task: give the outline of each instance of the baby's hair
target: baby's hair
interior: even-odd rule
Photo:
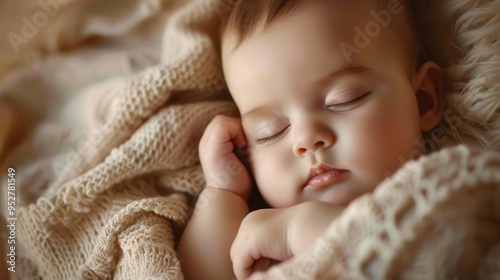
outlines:
[[[227,32],[237,37],[233,46],[233,50],[237,49],[244,41],[258,30],[265,31],[272,24],[284,20],[299,10],[301,5],[309,1],[320,1],[318,0],[221,0],[226,2],[224,6],[230,8],[223,11],[221,25],[221,36]],[[408,75],[422,63],[428,59],[427,55],[420,40],[420,35],[417,31],[415,21],[411,12],[406,12],[409,18],[407,29],[403,28],[395,29],[390,23],[390,27],[383,31],[395,42],[403,46],[399,48],[402,52],[401,57],[408,62]],[[397,0],[376,0],[379,8],[384,9],[390,1],[399,1]],[[411,10],[411,5],[405,0],[399,0],[403,7]]]
[[[298,7],[304,0],[232,0],[225,0],[231,2],[230,9],[226,9],[222,19],[221,30],[221,34],[228,31],[233,32],[237,37],[237,41],[234,48],[237,48],[242,42],[256,31],[260,24],[263,24],[263,28],[264,30],[272,24],[292,15],[294,11],[298,10]]]

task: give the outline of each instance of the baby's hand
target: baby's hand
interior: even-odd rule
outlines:
[[[289,240],[290,231],[289,229],[292,207],[287,208],[263,209],[254,211],[248,214],[242,222],[237,235],[232,245],[230,254],[233,265],[233,270],[237,279],[247,279],[253,272],[260,271],[265,271],[270,267],[276,263],[287,260],[293,257]]]
[[[317,201],[309,201],[285,208],[269,209],[256,210],[247,215],[240,226],[237,236],[232,245],[230,254],[235,275],[239,279],[247,279],[253,272],[260,271],[265,271],[275,263],[287,260],[302,253],[312,246],[318,237],[322,235],[334,219],[340,215],[344,208]]]
[[[200,159],[206,181],[208,187],[214,187],[230,191],[240,196],[246,200],[250,194],[251,188],[251,180],[248,172],[242,163],[234,153],[235,147],[242,148],[246,147],[246,142],[240,119],[226,116],[218,115],[211,122],[207,127],[200,141],[199,146]]]

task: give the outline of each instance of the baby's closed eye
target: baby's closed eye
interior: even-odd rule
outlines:
[[[290,123],[287,118],[281,117],[275,117],[263,127],[257,130],[255,134],[255,143],[260,145],[267,144],[280,140],[284,136],[285,136],[288,131],[290,127]]]
[[[358,104],[372,93],[372,91],[370,91],[365,93],[359,94],[350,94],[345,98],[341,98],[349,101],[340,102],[335,99],[334,102],[330,101],[326,101],[326,107],[330,110],[336,112],[341,112],[351,110],[357,107]]]

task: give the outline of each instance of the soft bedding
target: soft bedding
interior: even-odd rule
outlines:
[[[43,35],[23,45],[22,53],[37,54],[38,62],[33,66],[21,68],[22,60],[15,56],[1,64],[0,100],[10,104],[33,120],[31,134],[2,160],[2,173],[8,166],[17,169],[16,273],[8,274],[17,279],[184,279],[175,245],[189,218],[193,200],[205,186],[197,154],[197,145],[205,127],[216,114],[234,115],[238,112],[228,97],[222,73],[217,38],[221,9],[229,8],[226,0],[152,1],[109,1],[106,10],[99,7],[98,1],[75,1],[62,5],[41,31]],[[500,93],[500,39],[500,2],[484,0],[449,0],[437,9],[435,18],[450,18],[457,35],[453,42],[444,41],[444,52],[433,39],[428,42],[439,58],[448,75],[447,111],[433,144],[444,149],[406,164],[380,184],[375,192],[355,200],[339,218],[335,220],[309,251],[264,272],[253,274],[253,279],[500,279],[500,124],[499,115]],[[458,51],[458,58],[446,59],[450,44]],[[65,17],[75,17],[72,26],[64,25]],[[27,13],[34,14],[42,8],[31,7]],[[9,2],[12,6],[22,11],[22,6]],[[6,179],[2,178],[2,189],[6,190]],[[417,144],[415,153],[422,153]]]

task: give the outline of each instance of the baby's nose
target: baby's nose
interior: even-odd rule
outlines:
[[[335,136],[331,128],[326,124],[319,121],[308,120],[304,120],[295,124],[295,127],[293,133],[293,151],[296,156],[301,157],[308,152],[314,152],[320,149],[327,149],[333,145],[335,141]]]

